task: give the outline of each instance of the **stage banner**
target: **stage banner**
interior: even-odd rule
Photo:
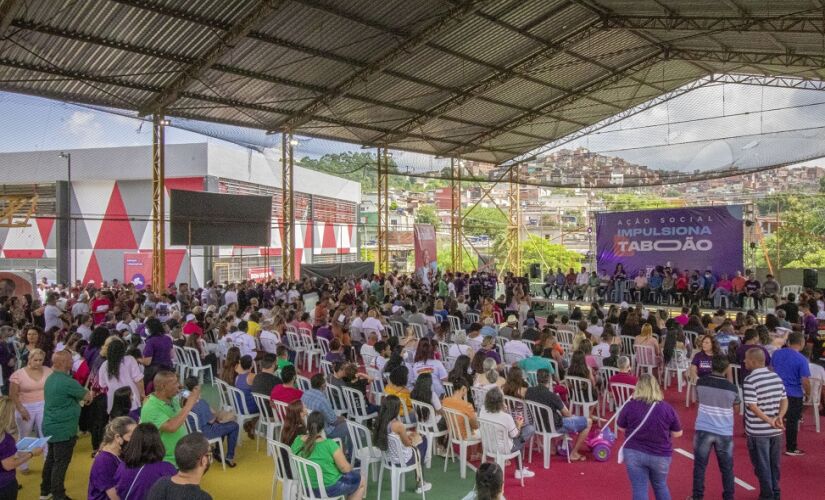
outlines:
[[[434,227],[429,224],[414,224],[414,231],[415,268],[418,273],[426,275],[428,270],[435,272],[437,268],[436,249],[436,237]]]
[[[136,290],[143,290],[151,282],[152,272],[152,253],[124,253],[124,271],[123,276],[125,281],[133,284]]]
[[[597,260],[599,272],[605,271],[612,275],[617,263],[622,263],[630,278],[636,276],[638,271],[669,263],[673,267],[683,270],[704,270],[709,267],[717,276],[724,272],[730,275],[743,268],[743,205],[694,207],[623,212],[598,213],[596,218],[597,226]]]

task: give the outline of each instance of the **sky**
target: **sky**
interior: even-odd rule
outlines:
[[[825,156],[825,92],[820,91],[727,84],[698,89],[565,145],[569,148],[581,146],[604,155],[621,157],[633,163],[671,170],[690,171],[723,168],[736,164],[743,168],[764,166],[781,162],[800,162]],[[81,106],[24,95],[0,92],[0,152],[104,147],[151,144],[151,125],[138,119],[99,111]],[[295,156],[316,158],[328,153],[367,151],[357,145],[300,137]],[[419,170],[436,170],[448,165],[448,160],[412,153],[394,152],[395,163]],[[177,128],[172,117],[173,126],[167,128],[167,143],[224,142]],[[268,141],[279,145],[279,137],[265,136],[260,132],[234,129],[232,135],[255,142]],[[212,130],[221,128],[209,125]]]

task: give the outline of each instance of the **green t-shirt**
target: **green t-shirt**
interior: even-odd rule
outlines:
[[[54,371],[46,380],[44,387],[45,402],[42,428],[44,435],[51,436],[50,442],[60,442],[67,441],[76,436],[78,431],[78,423],[81,411],[79,403],[86,395],[87,390],[69,375],[63,372]]]
[[[540,356],[532,356],[522,360],[518,363],[520,368],[525,371],[537,371],[540,369],[545,369],[549,370],[550,374],[554,374],[554,369],[552,365],[548,359]]]
[[[161,426],[166,422],[180,413],[181,409],[178,399],[173,397],[169,404],[152,394],[143,406],[141,410],[140,423],[152,423],[160,430]],[[160,431],[161,439],[165,448],[165,454],[164,461],[168,462],[177,467],[174,455],[175,448],[178,441],[187,434],[185,425],[181,425],[175,432],[166,432]]]
[[[277,361],[277,371],[280,372],[284,367],[293,365],[294,364],[287,359],[282,358],[278,358]]]
[[[292,444],[292,450],[296,455],[307,459],[320,466],[325,487],[328,487],[336,483],[342,475],[335,463],[333,456],[335,452],[339,447],[338,443],[331,439],[327,439],[317,442],[309,457],[303,457],[302,450],[304,443],[303,436],[298,436]],[[313,488],[319,488],[314,475],[310,475],[310,483]]]

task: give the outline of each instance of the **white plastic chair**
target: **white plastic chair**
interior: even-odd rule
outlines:
[[[296,384],[300,390],[305,392],[311,389],[311,383],[310,379],[304,376],[300,375],[296,375]]]
[[[630,400],[635,392],[635,386],[630,384],[622,383],[614,383],[609,385],[608,394],[614,404],[615,411],[618,412],[620,408],[622,408],[626,402]],[[613,419],[614,429],[615,433],[617,430],[617,419]]]
[[[448,315],[447,318],[449,322],[450,326],[450,331],[454,332],[461,329],[461,324],[460,319],[456,316],[454,316]]]
[[[341,390],[345,400],[347,407],[348,418],[355,420],[358,423],[363,425],[366,421],[373,419],[377,416],[377,412],[368,413],[367,401],[363,394],[359,391],[355,389],[347,387],[342,387]]]
[[[185,425],[188,433],[201,432],[197,415],[193,412],[189,412],[185,421]],[[217,444],[223,470],[226,471],[226,463],[225,465],[226,457],[223,445],[223,437],[207,438],[209,446]]]
[[[536,430],[534,437],[536,436],[542,439],[543,465],[545,469],[550,469],[550,459],[552,443],[553,439],[561,438],[565,443],[568,439],[565,433],[558,432],[555,428],[555,424],[553,410],[548,406],[532,401],[524,401],[525,409]],[[532,444],[529,449],[529,460],[532,464],[533,448]],[[570,461],[570,454],[567,453],[568,464]]]
[[[368,479],[370,466],[372,464],[381,464],[381,450],[374,446],[372,442],[371,431],[365,426],[347,419],[347,427],[352,445],[352,461],[354,464],[356,457],[359,461],[361,476],[365,481],[367,488],[369,483]],[[372,481],[377,481],[378,475],[378,468],[374,468]],[[363,496],[367,496],[366,488]]]
[[[182,347],[175,345],[173,345],[175,357],[176,358],[175,367],[181,384],[183,384],[188,372],[189,368],[188,357]]]
[[[468,312],[463,315],[468,323],[478,323],[480,318],[479,313]]]
[[[423,325],[415,323],[411,323],[410,326],[412,328],[415,335],[418,339],[424,338],[426,336],[426,332]]]
[[[808,397],[804,399],[803,404],[805,406],[812,406],[813,418],[815,424],[816,432],[820,434],[820,422],[819,407],[821,403],[821,397],[823,381],[821,379],[809,377],[810,385],[810,393]]]
[[[345,496],[342,495],[333,497],[327,494],[323,479],[323,475],[320,466],[311,461],[293,454],[290,456],[293,473],[297,479],[300,489],[300,498],[303,500],[345,500]],[[314,478],[318,488],[318,495],[315,490],[311,485],[310,478]]]
[[[636,375],[639,376],[643,373],[654,375],[654,370],[657,368],[658,364],[654,347],[649,345],[633,345]]]
[[[732,382],[737,388],[740,402],[739,407],[740,415],[744,415],[745,405],[744,400],[743,381],[741,375],[741,365],[737,364],[729,364],[732,376]]]
[[[310,334],[303,333],[300,335],[300,339],[303,345],[304,353],[304,357],[306,364],[306,369],[311,372],[313,369],[313,361],[316,357],[320,363],[323,354],[322,349],[314,342],[310,331]],[[305,332],[309,330],[300,329]],[[328,350],[328,343],[327,348]]]
[[[348,412],[347,404],[343,394],[340,388],[327,382],[326,386],[327,396],[336,414],[340,416],[346,416]]]
[[[216,377],[213,381],[216,387],[220,401],[221,409],[226,410],[232,410],[234,407],[229,398],[227,388],[229,385],[223,380]]]
[[[504,471],[506,467],[506,461],[515,458],[518,460],[518,466],[519,470],[523,470],[523,461],[521,451],[502,451],[498,449],[498,444],[507,441],[509,435],[508,430],[502,425],[496,422],[487,420],[480,418],[479,421],[483,454],[482,461],[489,457],[493,459]],[[520,480],[523,488],[524,485],[523,475]]]
[[[210,380],[214,380],[214,375],[212,371],[212,365],[208,364],[203,364],[198,350],[190,347],[183,348],[184,354],[188,359],[187,368],[191,375],[198,376],[199,382],[202,385],[204,381],[203,373],[208,371]]]
[[[411,465],[394,463],[390,458],[390,453],[386,452],[382,452],[381,466],[379,474],[378,485],[378,500],[380,500],[384,470],[390,471],[391,491],[391,500],[399,500],[400,494],[405,488],[405,475],[409,472],[416,472],[419,477],[423,477],[423,473],[421,469],[421,459],[417,447],[412,448],[413,453],[416,458]],[[389,448],[393,448],[401,450],[404,446],[399,437],[393,433],[388,434]],[[422,491],[422,500],[426,500],[426,494]]]
[[[598,406],[598,398],[595,398],[592,389],[592,385],[590,380],[585,378],[572,376],[567,376],[565,380],[568,386],[569,392],[571,411],[575,414],[577,409],[581,410],[580,416],[589,416],[591,407],[595,407],[598,413],[600,413]]]
[[[445,407],[441,409],[447,422],[448,433],[449,439],[447,453],[444,465],[444,472],[446,472],[448,463],[450,458],[454,458],[454,445],[459,445],[460,476],[462,479],[466,478],[466,471],[468,459],[468,447],[480,444],[481,440],[479,436],[472,431],[469,418],[464,414],[450,408]]]
[[[434,446],[436,442],[435,440],[448,434],[447,430],[439,430],[438,425],[438,415],[432,405],[420,401],[412,400],[413,409],[416,419],[416,426],[419,433],[427,438],[428,445],[426,455],[424,462],[427,468],[431,468],[431,464]],[[422,415],[427,415],[426,419],[422,418]]]
[[[452,383],[450,382],[442,382],[442,384],[445,390],[444,397],[450,397],[452,396],[454,391],[454,387]]]
[[[286,333],[288,345],[289,349],[296,353],[295,356],[295,366],[298,367],[300,363],[301,359],[306,357],[305,347],[302,340],[300,335],[295,331],[291,331],[288,329]]]
[[[274,470],[271,499],[275,500],[275,495],[277,484],[280,481],[282,485],[282,500],[297,500],[298,494],[298,490],[297,485],[294,480],[290,479],[288,471],[290,470],[284,460],[284,456],[288,457],[289,462],[293,454],[289,446],[276,440],[268,439],[267,444],[268,454],[273,457],[274,466]]]
[[[329,361],[322,359],[320,363],[322,373],[324,374],[326,380],[333,376],[333,363]]]
[[[479,386],[472,386],[471,389],[472,396],[474,405],[476,409],[483,408],[484,400],[489,389],[485,387]]]
[[[257,412],[252,412],[247,406],[246,400],[243,391],[227,384],[225,388],[232,407],[236,415],[236,421],[242,430],[246,421],[252,420],[259,416]],[[238,446],[241,446],[245,432],[239,432]]]
[[[674,354],[674,358],[665,366],[664,370],[663,385],[666,390],[670,384],[670,378],[672,374],[676,377],[677,385],[677,391],[681,394],[685,382],[686,374],[688,371],[688,367],[680,367],[675,365],[676,356]]]
[[[283,422],[276,418],[273,411],[270,398],[262,394],[253,393],[253,395],[259,415],[259,419],[258,426],[263,428],[265,433],[265,439],[270,440],[279,439],[280,431]],[[258,449],[258,441],[256,438],[256,452]]]

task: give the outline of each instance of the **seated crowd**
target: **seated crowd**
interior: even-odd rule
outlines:
[[[64,482],[79,430],[90,435],[94,458],[89,483],[88,498],[211,498],[197,486],[213,459],[233,469],[239,440],[265,438],[281,450],[273,454],[286,483],[301,483],[294,467],[318,470],[303,487],[331,496],[360,500],[366,492],[364,441],[378,448],[386,465],[415,471],[417,493],[433,487],[424,477],[433,455],[460,459],[463,476],[467,460],[543,452],[547,468],[552,453],[562,453],[569,461],[588,461],[588,438],[598,433],[611,413],[627,434],[624,451],[634,492],[652,484],[658,498],[665,498],[666,477],[649,475],[642,463],[671,454],[670,439],[682,433],[677,415],[663,400],[661,385],[686,385],[688,402],[693,391],[704,409],[709,388],[743,387],[746,421],[753,420],[753,439],[768,435],[753,415],[765,415],[755,397],[777,376],[788,398],[773,416],[785,420],[786,455],[800,456],[796,432],[803,401],[825,376],[817,317],[824,308],[821,294],[808,291],[781,299],[763,286],[730,300],[774,298],[777,309],[762,320],[756,312],[700,314],[699,304],[723,294],[705,281],[678,316],[646,308],[642,302],[661,286],[633,280],[639,303],[573,309],[563,316],[536,317],[525,282],[506,276],[505,293],[496,300],[479,284],[480,276],[444,273],[425,284],[417,277],[394,273],[356,278],[214,285],[195,290],[183,283],[158,293],[115,282],[71,287],[41,285],[42,301],[0,298],[0,320],[6,338],[0,343],[6,434],[10,442],[0,447],[3,475],[0,493],[17,492],[16,468],[25,473],[33,452],[16,452],[10,430],[19,436],[50,436],[40,491],[41,498],[67,499]],[[623,296],[626,289],[613,275],[604,287],[599,276],[563,282],[577,287],[575,293]],[[476,478],[481,489],[499,491],[504,468],[483,467]],[[773,488],[770,463],[754,463],[763,492]],[[214,384],[220,397],[212,406],[200,396],[202,384]],[[636,434],[649,417],[668,435]],[[522,481],[535,475],[519,456],[513,476]],[[694,496],[701,498],[704,469],[694,476]],[[305,312],[303,295],[318,293],[317,305]],[[651,279],[660,272],[672,281],[673,270],[655,268]],[[545,288],[556,290],[558,274]]]

